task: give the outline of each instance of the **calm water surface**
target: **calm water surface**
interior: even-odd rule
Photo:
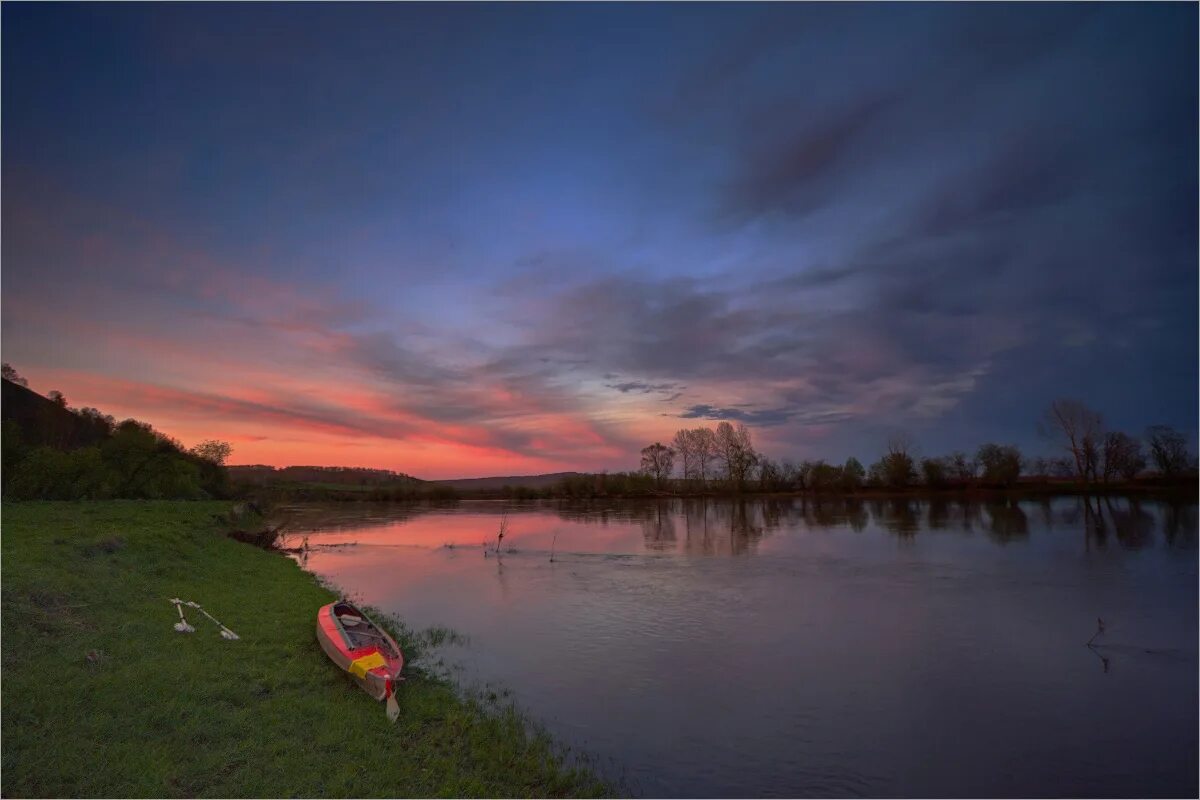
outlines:
[[[692,501],[587,504],[464,502],[445,509],[348,505],[294,509],[295,530],[311,532],[305,566],[367,603],[395,612],[415,629],[445,625],[468,638],[441,651],[464,685],[502,687],[560,741],[587,752],[628,791],[653,796],[1196,796],[1198,746],[1196,505],[1067,498],[1011,505],[928,502]],[[506,511],[508,529],[499,558],[485,554]],[[1100,616],[1108,631],[1088,647]]]

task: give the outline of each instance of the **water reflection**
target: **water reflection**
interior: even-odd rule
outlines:
[[[1138,550],[1159,545],[1191,551],[1198,544],[1196,503],[1149,501],[1137,498],[1077,496],[1027,501],[1000,500],[881,498],[778,498],[718,500],[703,498],[627,502],[529,501],[514,503],[475,501],[436,505],[299,505],[280,509],[291,537],[318,532],[327,540],[345,537],[342,543],[407,544],[422,546],[479,546],[495,538],[495,514],[509,513],[512,527],[505,544],[524,550],[574,549],[586,552],[682,553],[700,555],[745,555],[755,552],[761,542],[778,531],[848,529],[858,533],[874,527],[907,542],[925,532],[985,533],[995,543],[1007,545],[1029,540],[1032,518],[1043,533],[1064,529],[1080,531],[1085,550],[1106,548],[1114,541],[1124,549]],[[431,529],[422,523],[436,518],[439,522]],[[635,528],[641,533],[636,539],[630,533]]]
[[[1156,796],[1196,794],[1197,710],[1196,505],[1129,498],[1042,497],[1032,501],[828,497],[624,502],[461,502],[452,506],[308,506],[291,509],[290,529],[311,542],[296,558],[315,573],[371,604],[400,615],[414,628],[447,627],[467,636],[470,645],[449,645],[461,681],[507,687],[520,706],[564,743],[619,766],[619,776],[651,796]],[[491,552],[502,517],[508,524],[501,553]],[[1108,630],[1088,644],[1100,615]]]
[[[1196,504],[1188,504],[1176,502],[1170,502],[1163,505],[1163,530],[1168,544],[1190,547],[1196,547],[1198,529]]]
[[[1028,537],[1029,533],[1028,520],[1025,513],[1018,504],[1005,501],[988,503],[986,507],[987,515],[989,520],[988,533],[994,540],[1003,544]]]

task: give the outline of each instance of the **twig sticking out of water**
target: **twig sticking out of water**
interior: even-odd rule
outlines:
[[[559,531],[556,530],[552,539],[552,550],[550,558],[550,562],[553,563],[555,560],[555,554],[556,542]]]
[[[1094,640],[1105,632],[1105,626],[1103,621],[1101,618],[1097,618],[1098,627],[1096,631],[1086,644],[1087,646],[1091,647]]]
[[[1105,633],[1105,625],[1102,618],[1097,617],[1097,630],[1085,645],[1101,660],[1104,673],[1108,674],[1110,666],[1109,659],[1097,651],[1096,647],[1093,643],[1096,638]]]
[[[501,544],[507,530],[507,512],[505,512],[502,517],[496,542],[495,551],[499,555]]]

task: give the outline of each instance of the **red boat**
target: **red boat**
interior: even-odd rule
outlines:
[[[341,601],[322,606],[317,615],[316,635],[321,647],[333,662],[349,673],[357,684],[376,700],[386,700],[388,717],[393,721],[398,717],[399,709],[395,696],[395,685],[402,679],[401,672],[404,661],[401,649],[391,637],[360,610],[348,602]]]

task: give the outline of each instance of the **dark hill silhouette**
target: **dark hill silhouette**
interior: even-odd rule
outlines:
[[[121,422],[93,408],[71,409],[57,392],[50,399],[4,377],[2,381],[2,420],[3,494],[6,499],[20,500],[35,499],[66,500],[128,498],[133,499],[194,499],[227,497],[229,490],[228,475],[219,460],[211,460],[200,452],[187,451],[180,442],[144,423],[130,418]]]
[[[109,437],[112,423],[93,417],[82,416],[25,387],[3,378],[0,399],[2,406],[2,418],[4,422],[13,421],[19,428],[23,443],[32,446],[48,446],[60,450],[71,450],[101,443]]]

